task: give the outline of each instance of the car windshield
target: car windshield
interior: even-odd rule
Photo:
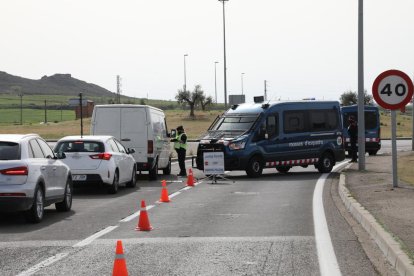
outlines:
[[[19,160],[20,158],[20,154],[19,145],[18,143],[10,142],[0,142],[0,160]]]
[[[105,148],[103,143],[98,141],[62,141],[57,144],[55,148],[55,152],[104,152]]]
[[[213,130],[230,131],[246,131],[250,129],[256,120],[258,116],[249,116],[247,117],[224,117],[220,118],[213,128],[211,129]]]

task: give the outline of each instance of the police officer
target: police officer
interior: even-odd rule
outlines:
[[[351,162],[357,162],[357,145],[356,147],[358,136],[358,126],[354,116],[350,115],[348,119],[349,124],[347,129],[350,137],[351,149],[351,155],[352,159]]]
[[[180,173],[176,176],[187,176],[186,172],[185,163],[187,144],[187,137],[185,132],[183,126],[178,126],[176,130],[177,130],[176,137],[170,141],[174,142],[174,147],[177,153],[180,170]]]

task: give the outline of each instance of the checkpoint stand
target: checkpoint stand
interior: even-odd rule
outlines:
[[[398,70],[389,70],[380,74],[375,80],[372,87],[373,96],[376,102],[383,108],[391,110],[391,122],[392,144],[392,163],[393,183],[393,187],[398,187],[397,164],[396,126],[396,110],[401,109],[404,113],[405,107],[411,100],[413,96],[413,84],[409,76],[403,72]]]
[[[204,173],[207,177],[201,180],[201,181],[207,179],[211,179],[211,184],[216,183],[218,178],[222,180],[225,180],[230,181],[230,180],[224,177],[225,172],[224,169],[224,152],[220,152],[216,151],[218,152],[204,152],[203,155],[204,169]]]

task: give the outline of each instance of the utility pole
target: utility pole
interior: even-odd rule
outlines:
[[[267,82],[268,81],[264,80],[264,99],[267,100]]]
[[[21,93],[18,95],[20,98],[20,125],[24,124],[23,123],[23,111],[22,113],[23,108],[22,103],[23,93]]]
[[[44,111],[45,111],[44,115],[45,119],[44,118],[45,125],[47,122],[47,100],[44,100]]]
[[[224,92],[225,108],[227,108],[227,75],[226,56],[226,41],[225,22],[225,2],[230,0],[219,0],[223,5],[223,40],[224,58]]]
[[[359,171],[365,170],[365,121],[364,104],[365,106],[364,97],[364,53],[363,49],[364,45],[363,25],[363,0],[359,0],[358,5],[358,163]]]
[[[81,130],[81,138],[83,135],[83,109],[82,111],[83,107],[82,104],[83,102],[82,97],[82,93],[79,93],[79,98],[80,114]]]
[[[117,76],[117,103],[120,104],[121,102],[121,78],[118,74]]]

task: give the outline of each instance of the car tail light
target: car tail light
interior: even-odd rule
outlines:
[[[28,168],[25,166],[20,166],[22,167],[17,167],[11,168],[0,170],[0,173],[4,175],[28,175]]]
[[[148,140],[148,154],[152,154],[153,152],[153,140]]]
[[[88,156],[92,159],[110,160],[112,156],[112,154],[108,153],[101,153],[97,154]]]

